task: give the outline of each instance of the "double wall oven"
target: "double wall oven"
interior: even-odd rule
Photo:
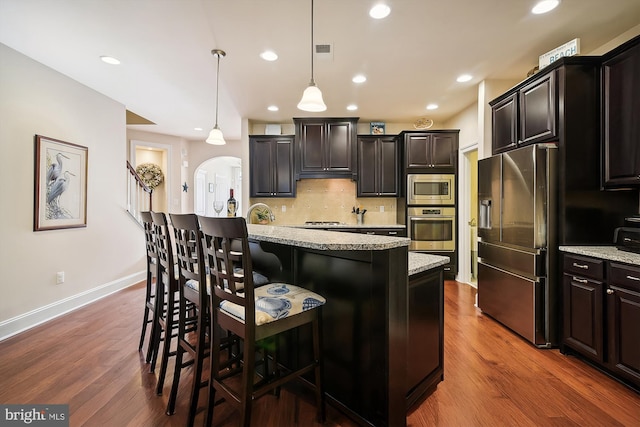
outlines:
[[[456,248],[455,174],[408,174],[407,179],[407,224],[408,236],[411,240],[410,250],[425,252],[454,252]]]

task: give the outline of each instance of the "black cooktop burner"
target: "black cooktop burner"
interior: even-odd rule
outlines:
[[[337,221],[307,221],[306,220],[305,225],[340,225],[341,223]]]

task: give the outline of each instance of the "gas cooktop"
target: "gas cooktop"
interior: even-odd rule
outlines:
[[[306,220],[305,225],[341,225],[341,223],[337,221],[307,221]]]

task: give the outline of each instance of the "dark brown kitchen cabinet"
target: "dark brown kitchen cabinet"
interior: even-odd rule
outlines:
[[[607,55],[603,63],[603,113],[604,187],[640,186],[640,35]]]
[[[563,353],[571,353],[584,356],[619,380],[640,390],[640,316],[640,266],[592,257],[564,253],[563,261],[564,281],[563,339],[561,349]]]
[[[357,118],[294,118],[296,129],[296,140],[295,144],[296,154],[296,179],[305,178],[348,178],[355,179],[356,167],[356,144]]]
[[[516,148],[518,140],[518,93],[513,93],[493,106],[492,113],[492,126],[493,130],[492,139],[492,151],[494,155],[511,149]]]
[[[586,165],[582,176],[575,181],[591,185],[592,168],[601,169],[600,146],[600,57],[587,57],[573,56],[561,58],[516,85],[489,103],[492,109],[492,153],[496,154],[529,144],[540,143],[555,143],[561,151],[567,152],[561,157],[573,160],[580,159],[579,163]],[[600,188],[600,179],[597,175],[598,181],[596,185]]]
[[[250,136],[250,197],[296,197],[296,182],[294,178],[294,135],[272,136],[266,136]]]
[[[604,327],[603,323],[604,287],[603,283],[604,273],[604,261],[585,257],[564,255],[564,281],[563,285],[564,313],[564,342],[589,357],[599,362],[604,362]]]
[[[555,79],[555,73],[549,73],[534,81],[526,85],[518,91],[519,105],[519,115],[520,127],[519,144],[521,145],[549,141],[555,139],[557,135],[556,102]]]
[[[398,152],[396,138],[395,136],[358,136],[357,149],[358,166],[357,181],[357,197],[379,196],[384,197],[396,197],[398,194]]]
[[[429,132],[402,132],[404,142],[405,158],[405,166],[408,172],[442,172],[446,171],[455,172],[458,146],[458,132],[444,131],[433,131]]]
[[[608,318],[609,353],[609,362],[611,369],[628,381],[640,386],[640,267],[613,262],[609,262],[607,298]]]

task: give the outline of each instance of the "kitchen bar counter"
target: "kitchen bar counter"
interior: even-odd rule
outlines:
[[[447,257],[408,252],[408,238],[262,225],[247,225],[254,268],[267,276],[272,282],[284,281],[300,285],[324,296],[328,302],[322,307],[324,376],[326,394],[329,403],[363,425],[405,427],[408,408],[433,390],[443,378],[443,308],[444,266],[448,261]],[[313,358],[297,341],[311,339],[302,331],[282,336],[283,345],[279,346],[279,363],[294,369]]]
[[[559,249],[564,252],[580,255],[588,256],[602,259],[620,262],[630,264],[640,265],[640,254],[620,250],[613,246],[560,246]]]
[[[322,230],[312,230],[305,228],[248,224],[247,227],[250,238],[257,240],[294,246],[296,247],[320,250],[383,250],[400,247],[408,247],[410,242],[408,238],[350,233],[339,233]]]

